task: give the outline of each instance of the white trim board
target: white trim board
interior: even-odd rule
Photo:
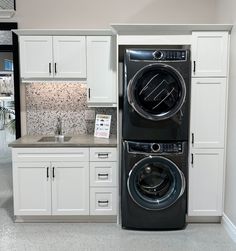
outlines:
[[[83,36],[87,35],[88,36],[93,36],[97,35],[102,36],[114,35],[114,34],[111,29],[16,29],[18,30],[14,29],[16,30],[12,30],[15,34],[27,36],[27,35],[34,36],[34,35],[39,36],[49,35],[50,36],[64,36],[62,35],[71,36],[76,35]]]
[[[236,242],[236,227],[232,222],[227,216],[227,215],[223,213],[222,222],[222,224],[228,233],[230,237],[231,237],[234,242]]]
[[[193,30],[194,31],[228,31],[230,32],[233,26],[232,24],[142,24],[116,23],[118,24],[112,23],[114,24],[110,24],[110,25],[113,30],[113,32],[115,32],[119,35],[156,35],[175,34],[173,35],[180,34],[191,34]]]

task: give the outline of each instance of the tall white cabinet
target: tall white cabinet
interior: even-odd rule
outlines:
[[[228,44],[229,36],[228,32],[193,32],[192,37],[192,79],[191,98],[190,151],[188,207],[188,216],[221,216],[223,211],[224,172],[225,150],[226,124],[227,114],[226,110],[227,106],[227,82],[228,60]]]

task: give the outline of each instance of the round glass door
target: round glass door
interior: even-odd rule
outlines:
[[[130,81],[128,85],[128,100],[130,104],[134,109],[137,112],[144,118],[157,121],[158,120],[163,120],[171,117],[177,113],[181,108],[185,99],[186,93],[186,88],[184,80],[180,73],[175,69],[171,66],[158,63],[159,64],[151,64],[145,67],[138,71],[135,75]]]
[[[153,210],[159,210],[164,209],[169,207],[177,201],[184,192],[185,188],[185,179],[183,174],[175,164],[171,161],[163,157],[155,157],[151,156],[143,159],[134,165],[134,166],[130,172],[127,182],[128,190],[131,197],[135,203],[146,209]]]

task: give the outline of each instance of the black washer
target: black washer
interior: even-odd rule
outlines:
[[[166,143],[158,142],[146,142],[124,141],[123,145],[121,183],[121,211],[122,227],[129,229],[150,229],[154,230],[181,229],[185,227],[186,223],[185,219],[187,207],[186,187],[188,174],[187,169],[188,157],[188,146],[187,142],[168,142],[168,151],[166,148]],[[152,144],[159,144],[159,152],[152,152]]]

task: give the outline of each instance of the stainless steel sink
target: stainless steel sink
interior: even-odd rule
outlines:
[[[68,136],[62,138],[54,136],[45,136],[38,140],[38,142],[69,142],[67,141],[71,140],[72,137],[68,137]]]

